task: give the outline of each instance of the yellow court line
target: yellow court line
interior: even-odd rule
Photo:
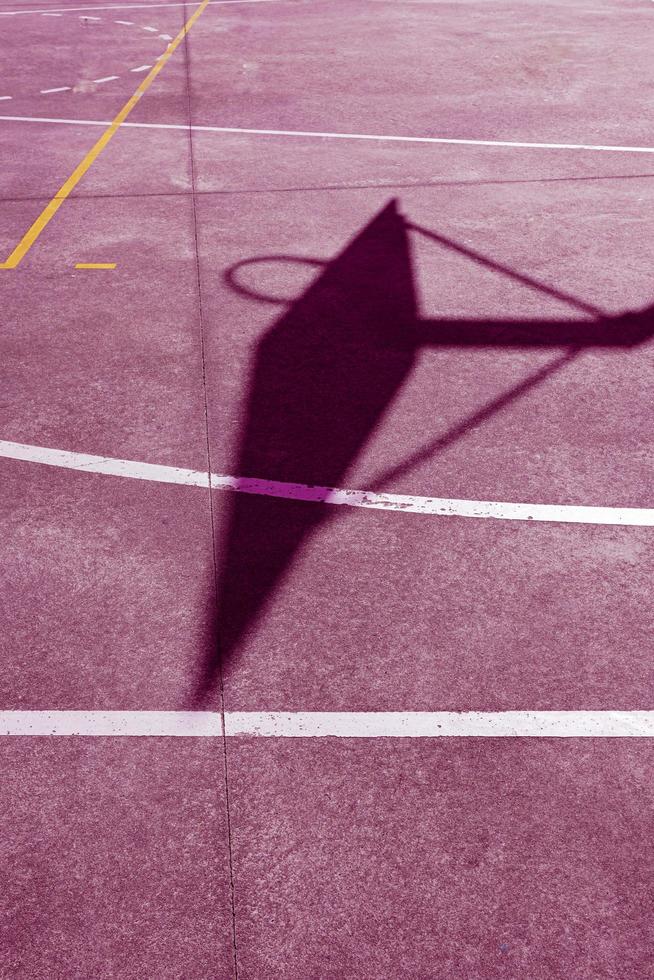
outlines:
[[[107,145],[118,129],[135,107],[191,28],[206,8],[210,0],[203,0],[200,5],[168,47],[166,51],[139,85],[134,93],[121,109],[95,144],[75,169],[23,236],[4,263],[0,263],[0,269],[13,269],[17,267],[41,233],[52,219],[67,198]]]
[[[91,269],[108,270],[112,270],[116,268],[116,263],[78,263],[74,265],[76,269]]]

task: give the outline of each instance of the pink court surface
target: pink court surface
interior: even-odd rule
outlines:
[[[654,316],[654,77],[651,0],[215,0],[198,2],[0,2],[0,327],[1,633],[0,977],[27,978],[462,980],[628,980],[652,976],[654,751],[652,388]]]

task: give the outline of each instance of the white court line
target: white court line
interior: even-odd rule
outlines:
[[[109,76],[93,80],[93,84],[102,84],[113,80],[117,80],[120,76]]]
[[[519,711],[497,712],[409,712],[226,712],[225,717],[225,734],[229,736],[250,735],[262,737],[414,738],[467,737],[654,737],[654,711]]]
[[[212,712],[150,711],[137,711],[0,711],[0,735],[63,736],[79,735],[94,736],[187,736],[215,737],[222,735],[221,714]]]
[[[0,440],[0,457],[98,474],[156,482],[199,487],[315,503],[446,517],[585,524],[653,527],[654,523],[654,508],[643,508],[559,505],[487,501],[394,494],[314,486],[216,474],[169,466],[91,455]]]
[[[86,472],[175,484],[201,487],[208,489],[210,485],[208,473],[175,467],[107,458],[100,456],[63,451],[4,441],[0,440],[0,457],[38,463]]]
[[[14,97],[10,96],[0,96],[0,101],[3,101],[10,100]]]
[[[225,733],[228,737],[249,736],[272,738],[547,738],[595,738],[654,737],[654,711],[523,711],[489,712],[225,712]],[[0,711],[0,736],[91,736],[218,737],[223,734],[221,715],[217,712],[160,711]]]
[[[190,3],[178,2],[169,3],[147,4],[121,4],[102,6],[65,7],[61,8],[54,8],[54,12],[59,11],[63,13],[90,10],[151,9],[174,7],[193,7],[200,6],[199,2]],[[208,6],[247,3],[281,2],[280,0],[210,0]],[[1,11],[0,16],[12,16],[32,14],[48,14],[52,12],[42,9]]]
[[[554,143],[519,141],[466,139],[460,138],[383,135],[242,128],[204,125],[193,125],[139,122],[124,122],[120,128],[146,129],[245,135],[280,136],[296,138],[307,138],[427,144],[520,148],[550,150],[564,150],[598,152],[611,152],[645,154],[654,154],[654,147],[571,143]],[[26,122],[86,126],[107,126],[111,123],[106,120],[92,120],[46,117],[33,117],[0,115],[0,121]]]
[[[135,73],[142,72],[148,70],[153,66],[150,65],[144,65],[130,69],[130,71]]]
[[[52,88],[44,90],[40,90],[40,94],[49,94],[62,92],[72,90],[68,85],[63,87]]]

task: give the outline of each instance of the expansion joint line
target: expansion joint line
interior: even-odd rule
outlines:
[[[188,31],[184,40],[186,94],[187,98],[190,181],[196,277],[204,413],[208,473],[212,472],[211,444],[206,376],[206,357],[204,323],[196,193],[196,170],[195,165],[192,122],[191,59]],[[238,962],[233,851],[230,804],[228,758],[225,717],[224,679],[222,662],[220,662],[218,673],[225,797],[225,812],[228,843],[228,857],[232,934],[232,950],[234,973],[234,979],[238,980]],[[216,527],[213,495],[209,485],[208,494],[208,501],[211,533],[212,537],[212,555],[214,586],[215,621],[218,624],[218,558],[216,550]],[[217,645],[219,641],[217,634],[213,640]]]
[[[210,0],[203,0],[198,8],[191,16],[160,58],[139,85],[134,93],[121,109],[95,144],[89,151],[22,237],[5,262],[0,263],[0,269],[16,269],[34,243],[108,144],[143,96],[206,8]]]

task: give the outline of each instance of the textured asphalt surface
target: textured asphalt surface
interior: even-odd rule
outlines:
[[[376,0],[210,4],[128,119],[178,128],[121,128],[15,271],[0,271],[0,440],[247,477],[466,499],[623,507],[651,507],[652,245],[654,154],[353,140],[188,130],[191,126],[651,147],[653,6],[643,0],[460,0],[448,4]],[[0,977],[241,979],[642,980],[650,975],[652,940],[652,746],[648,739],[146,739],[1,738]],[[2,709],[179,710],[201,707],[236,711],[636,710],[652,708],[652,529],[429,517],[241,495],[208,492],[4,460],[0,459]],[[0,116],[109,122],[160,54],[196,8],[177,5],[0,2]],[[102,133],[102,126],[0,119],[0,242],[6,255]],[[617,317],[638,313],[638,342]],[[112,271],[74,269],[79,262],[117,263]]]

